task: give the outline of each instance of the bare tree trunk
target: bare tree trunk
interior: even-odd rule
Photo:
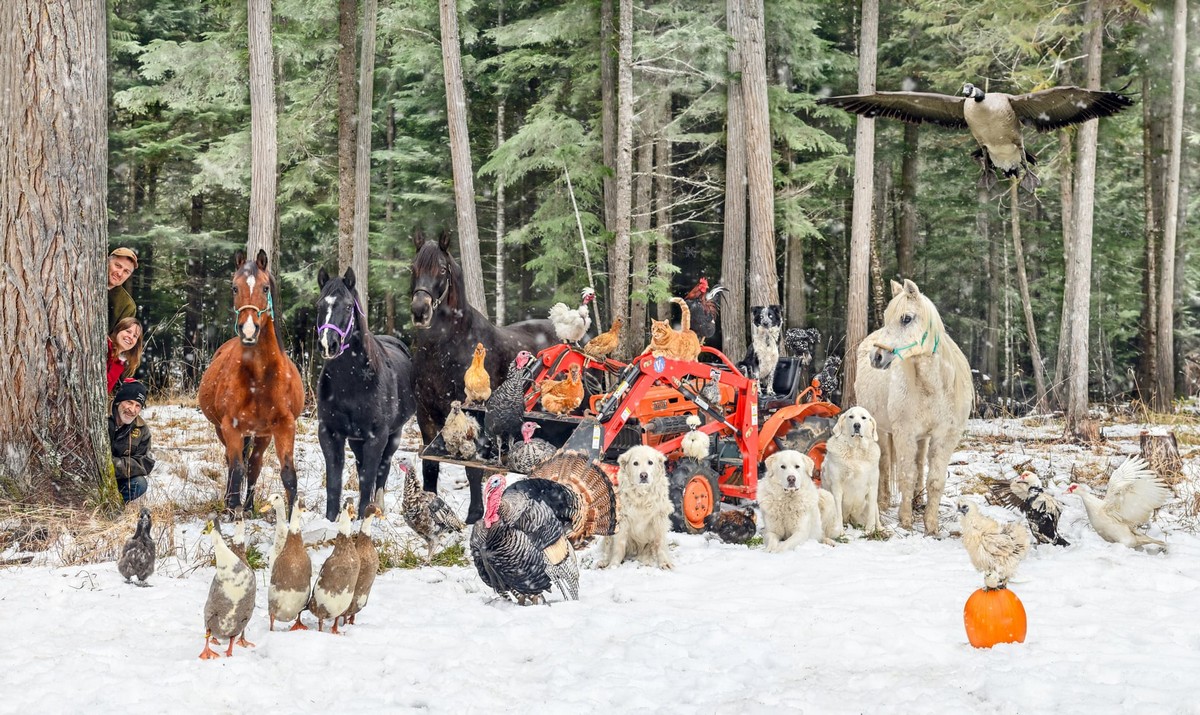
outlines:
[[[342,273],[353,265],[354,253],[355,165],[356,157],[356,97],[355,60],[357,17],[357,0],[338,0],[337,102],[338,140],[338,272]]]
[[[456,0],[439,0],[443,65],[447,99],[447,112],[453,173],[460,260],[469,303],[486,316],[488,311],[484,293],[483,278],[475,204],[473,173],[467,122],[467,109],[462,73]]]
[[[916,196],[918,181],[918,154],[920,134],[920,125],[904,123],[903,155],[901,173],[901,213],[900,228],[897,238],[897,264],[899,277],[909,279],[913,277],[913,259],[917,228]]]
[[[616,198],[616,216],[614,262],[610,266],[612,281],[610,288],[612,319],[621,318],[626,321],[620,346],[624,356],[632,354],[642,346],[634,346],[630,340],[629,309],[629,271],[632,189],[632,139],[633,117],[632,62],[633,17],[632,0],[619,0],[618,41],[616,164],[615,168]]]
[[[389,283],[385,295],[385,329],[388,334],[395,334],[396,318],[395,271],[394,266],[398,258],[395,242],[389,242],[387,250],[388,267],[386,273],[389,279]],[[386,171],[384,205],[384,217],[385,235],[391,235],[394,207],[393,193],[394,179],[394,162],[388,161],[386,165]],[[387,110],[386,147],[390,152],[394,147],[396,126],[395,121],[395,108],[390,103]]]
[[[728,291],[720,314],[722,330],[722,351],[736,360],[741,358],[746,349],[746,264],[747,252],[746,159],[742,80],[742,28],[743,0],[727,0],[727,31],[732,40],[727,57],[728,67],[724,226],[721,278],[721,283]]]
[[[0,318],[8,336],[0,349],[0,367],[7,383],[0,393],[0,496],[18,501],[119,504],[112,473],[103,372],[107,310],[102,298],[107,265],[107,107],[106,4],[98,0],[47,3],[35,0],[12,0],[0,4],[0,156],[0,219],[3,231],[4,271]]]
[[[1003,275],[1001,263],[1001,243],[992,239],[990,222],[991,210],[988,189],[980,185],[977,190],[976,219],[976,233],[987,243],[988,266],[987,264],[988,287],[987,323],[984,332],[984,342],[982,354],[983,372],[993,380],[993,386],[998,386],[1001,380],[999,355],[1003,338],[1000,325],[1000,312],[1003,293],[1002,281]]]
[[[1046,385],[1040,349],[1034,319],[1028,282],[1026,273],[1023,244],[1021,235],[1018,185],[1017,181],[1012,181],[1010,190],[1011,204],[1011,229],[1018,284],[1023,309],[1035,383],[1036,399],[1036,410],[1043,412],[1046,408]]]
[[[670,208],[672,199],[671,184],[671,153],[670,142],[667,136],[666,127],[671,121],[671,111],[670,94],[666,93],[663,99],[663,105],[661,109],[660,124],[655,146],[655,223],[657,228],[656,259],[656,275],[669,289],[674,271],[672,266],[673,256],[671,234],[671,215]],[[670,320],[670,302],[665,298],[658,301],[656,311],[659,320]]]
[[[1098,120],[1092,119],[1082,124],[1078,131],[1078,157],[1075,186],[1075,226],[1077,233],[1069,270],[1072,289],[1072,298],[1069,318],[1070,334],[1066,416],[1068,434],[1081,434],[1080,425],[1087,417],[1088,404],[1089,344],[1093,219],[1095,176],[1097,153]],[[1086,49],[1087,89],[1100,89],[1100,83],[1103,30],[1102,0],[1087,0],[1084,23],[1089,29]]]
[[[845,345],[843,405],[855,404],[854,384],[856,376],[856,352],[859,344],[867,333],[867,300],[873,187],[874,171],[874,119],[858,116],[855,144],[855,165],[851,243],[849,262],[846,341]],[[862,0],[862,20],[859,53],[859,95],[875,92],[876,63],[878,30],[878,0]]]
[[[600,53],[602,161],[609,170],[602,179],[605,230],[615,234],[617,222],[615,177],[617,121],[617,80],[613,49],[615,35],[613,5],[613,0],[601,0],[600,13]],[[615,315],[611,302],[612,274],[617,262],[615,241],[607,241],[606,272],[610,292],[609,319]]]
[[[631,282],[632,280],[629,334],[632,345],[646,345],[646,324],[648,313],[648,300],[651,212],[651,201],[653,161],[653,143],[650,137],[643,135],[637,149],[637,167],[634,179],[632,255]]]
[[[750,250],[749,296],[751,306],[780,304],[777,272],[774,227],[774,182],[772,162],[772,147],[767,88],[764,13],[764,0],[746,0],[744,4],[742,57],[743,65],[742,89],[745,115],[746,164],[749,211]]]
[[[1139,356],[1138,385],[1144,402],[1149,404],[1157,384],[1157,302],[1159,249],[1162,229],[1162,202],[1164,166],[1162,149],[1165,142],[1163,124],[1157,115],[1149,72],[1143,72],[1142,80],[1143,136],[1143,192],[1145,216],[1144,223],[1145,242],[1143,284],[1143,303],[1140,324],[1141,349]]]
[[[273,52],[271,39],[272,29],[271,0],[248,0],[248,35],[251,118],[251,189],[247,249],[248,255],[257,255],[258,250],[263,249],[273,260],[276,256],[275,236],[276,232],[277,156],[276,107]]]
[[[1169,164],[1165,192],[1164,224],[1161,267],[1159,274],[1156,357],[1157,385],[1154,395],[1154,408],[1160,411],[1171,411],[1175,392],[1173,319],[1174,315],[1176,242],[1179,218],[1180,179],[1182,152],[1182,135],[1184,104],[1184,77],[1187,47],[1187,0],[1175,0],[1172,51],[1172,90],[1170,135],[1168,140]]]
[[[353,238],[353,259],[351,263],[356,277],[355,288],[359,295],[364,316],[368,315],[368,257],[370,219],[371,177],[371,164],[370,160],[373,120],[373,94],[378,0],[363,0],[363,24],[359,71],[355,176]]]
[[[1071,267],[1075,240],[1074,217],[1075,213],[1074,184],[1074,149],[1070,132],[1065,129],[1059,131],[1060,149],[1059,155],[1064,165],[1059,169],[1059,186],[1063,240],[1064,272],[1065,277],[1058,343],[1054,374],[1055,376],[1051,391],[1055,405],[1065,411],[1067,402],[1067,367],[1069,362],[1070,340],[1070,310],[1073,303],[1073,288]]]
[[[504,237],[506,232],[505,217],[506,200],[504,183],[498,178],[495,183],[496,208],[495,229],[495,291],[496,297],[495,306],[496,324],[505,326],[507,318],[505,302],[505,285],[506,275]],[[496,124],[497,148],[505,142],[505,123],[506,101],[502,96],[498,102]]]
[[[882,325],[885,306],[880,249],[880,239],[886,232],[886,224],[888,216],[888,206],[887,197],[890,190],[891,177],[889,163],[881,158],[876,161],[875,170],[875,180],[873,207],[874,215],[870,241],[870,272],[871,278],[870,287],[873,324],[876,328]]]

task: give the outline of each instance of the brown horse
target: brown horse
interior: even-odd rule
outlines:
[[[227,509],[234,511],[243,506],[246,511],[254,514],[254,490],[267,446],[273,437],[290,510],[296,499],[297,478],[293,456],[296,421],[304,406],[304,389],[298,369],[284,352],[282,336],[275,322],[274,306],[278,295],[276,286],[267,268],[268,259],[265,251],[259,250],[255,261],[248,261],[241,250],[235,255],[232,285],[236,335],[217,350],[199,385],[198,400],[200,408],[212,424],[225,448],[228,476],[224,499]],[[242,492],[243,476],[247,483],[244,503]]]

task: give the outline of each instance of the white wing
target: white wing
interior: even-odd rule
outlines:
[[[1110,478],[1104,504],[1104,511],[1112,517],[1132,525],[1142,524],[1149,519],[1154,510],[1162,506],[1172,495],[1171,489],[1161,482],[1144,460],[1139,457],[1131,457],[1114,471]]]

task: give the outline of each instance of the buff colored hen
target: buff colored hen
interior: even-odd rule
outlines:
[[[582,402],[584,394],[579,365],[570,365],[568,377],[562,380],[544,380],[539,386],[543,410],[558,415],[565,415],[576,409]]]

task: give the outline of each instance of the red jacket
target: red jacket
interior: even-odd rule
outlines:
[[[117,384],[122,381],[122,377],[127,366],[126,362],[118,357],[114,346],[110,338],[108,341],[107,374],[107,390],[109,395],[112,395]]]

